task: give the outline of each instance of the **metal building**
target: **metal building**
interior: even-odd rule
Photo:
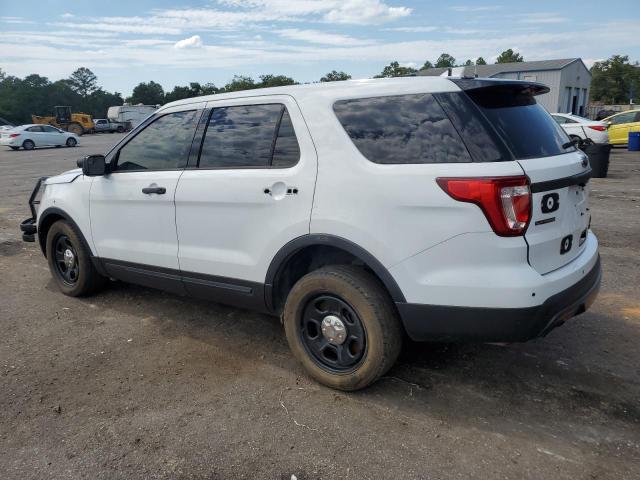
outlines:
[[[471,76],[515,79],[539,82],[547,85],[550,89],[549,93],[535,98],[550,112],[571,113],[583,116],[587,114],[587,109],[591,79],[591,74],[580,58],[536,61],[457,67],[451,68],[451,76]],[[419,71],[417,75],[428,76],[449,76],[449,68],[432,68]]]

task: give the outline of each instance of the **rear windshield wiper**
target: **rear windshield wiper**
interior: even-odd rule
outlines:
[[[562,145],[563,150],[571,147],[576,147],[581,141],[581,139],[577,138],[575,138],[567,142]]]

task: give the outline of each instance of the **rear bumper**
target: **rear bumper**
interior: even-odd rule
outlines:
[[[566,320],[584,312],[592,305],[599,291],[602,273],[601,263],[599,258],[590,271],[578,282],[566,289],[550,297],[542,304],[538,306],[519,308],[491,308],[432,305],[405,303],[396,303],[399,313],[410,338],[416,341],[466,341],[489,342],[521,342],[545,335],[554,328],[563,324]]]

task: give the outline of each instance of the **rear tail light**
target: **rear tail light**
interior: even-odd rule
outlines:
[[[10,134],[9,137],[11,138],[15,138],[19,136],[20,136],[20,134],[14,133],[12,134]]]
[[[482,210],[495,233],[501,236],[518,236],[524,234],[528,226],[531,216],[531,195],[528,178],[524,176],[515,176],[511,177],[487,177],[465,178],[437,178],[436,180],[440,187],[450,196],[457,201],[473,203],[479,206]]]
[[[605,126],[596,125],[594,126],[588,126],[588,128],[599,131],[603,131],[607,130],[607,127]]]

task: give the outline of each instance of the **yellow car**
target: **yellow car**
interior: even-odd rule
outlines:
[[[640,110],[629,110],[631,111],[622,112],[608,117],[602,120],[604,122],[609,125],[608,129],[609,137],[609,143],[613,145],[626,145],[628,142],[628,134],[632,131],[640,131]]]

